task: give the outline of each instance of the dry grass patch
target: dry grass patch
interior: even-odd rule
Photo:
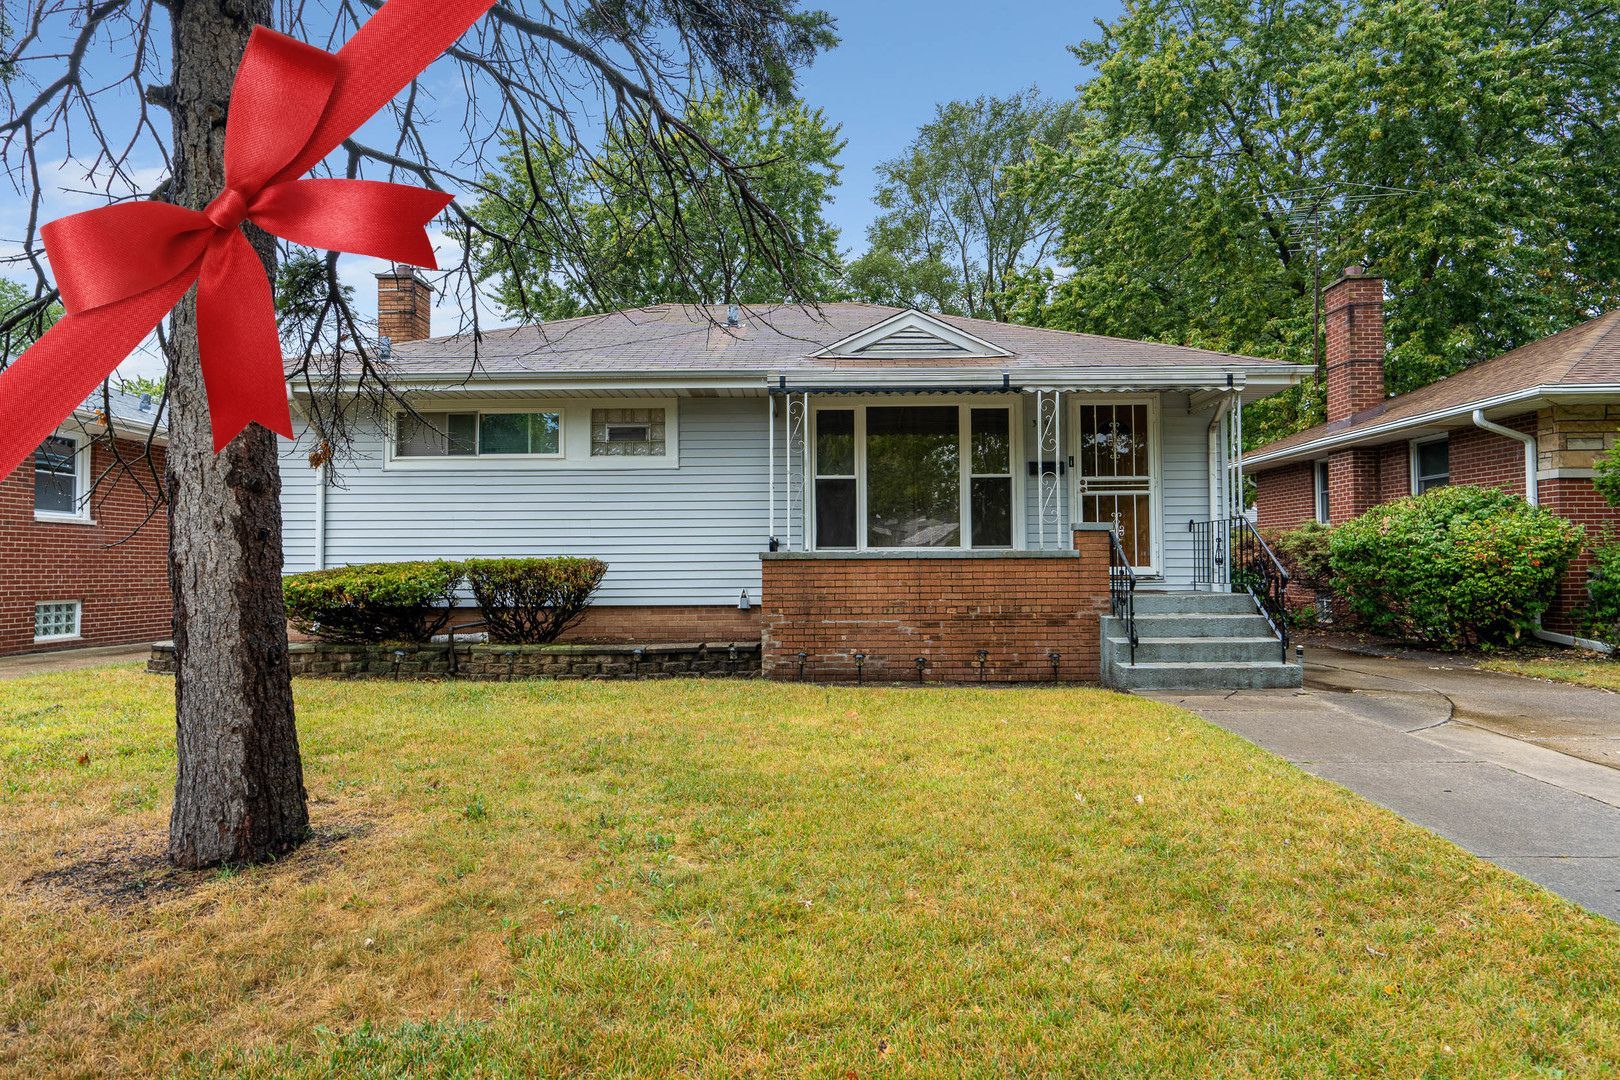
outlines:
[[[1566,654],[1532,658],[1490,659],[1482,661],[1478,666],[1482,669],[1529,677],[1570,683],[1620,692],[1620,659],[1595,657],[1590,654],[1578,658]]]
[[[651,1075],[1088,1072],[1362,1073],[1601,1072],[1620,1058],[1620,930],[1170,706],[1088,690],[856,689],[729,683],[299,684],[300,725],[316,826],[334,838],[274,866],[200,876],[119,904],[49,876],[107,852],[108,838],[161,837],[173,768],[170,683],[121,668],[10,681],[0,688],[0,975],[0,1066],[27,1075],[168,1071],[262,1075],[624,1073]]]

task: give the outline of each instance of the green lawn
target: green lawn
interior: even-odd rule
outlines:
[[[1580,659],[1563,656],[1551,656],[1528,659],[1492,659],[1479,663],[1482,669],[1620,691],[1620,660],[1596,658],[1586,654],[1590,658]]]
[[[159,851],[173,774],[171,683],[126,667],[0,682],[0,1071],[30,1076],[160,1072],[280,1075],[886,1075],[1133,1074],[1594,1075],[1620,1062],[1620,930],[1172,707],[1092,690],[840,689],[731,682],[453,684],[301,683],[296,690],[318,841],[277,866],[184,878],[138,860]],[[106,892],[128,882],[133,857],[148,887],[132,901]],[[23,879],[72,864],[81,868],[67,883]]]

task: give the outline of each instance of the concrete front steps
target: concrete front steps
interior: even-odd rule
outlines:
[[[1120,690],[1209,690],[1299,688],[1303,683],[1303,666],[1296,662],[1283,663],[1280,644],[1248,593],[1137,591],[1135,601],[1138,642],[1134,666],[1124,621],[1110,616],[1102,619],[1102,676],[1105,684]]]

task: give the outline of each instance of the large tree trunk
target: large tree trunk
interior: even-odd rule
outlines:
[[[169,858],[182,867],[265,860],[297,846],[309,830],[291,690],[281,584],[282,544],[275,437],[255,424],[215,456],[198,357],[195,297],[190,294],[176,309],[173,323],[168,456],[170,567],[175,613],[178,774],[170,829]],[[270,0],[173,0],[174,202],[198,210],[223,188],[223,150],[228,97],[237,66],[254,23],[270,20]],[[250,237],[271,273],[276,255],[268,237],[250,228]]]

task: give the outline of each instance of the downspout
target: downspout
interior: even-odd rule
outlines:
[[[1539,505],[1538,490],[1538,455],[1536,436],[1517,431],[1491,421],[1485,418],[1483,409],[1475,408],[1472,413],[1472,422],[1476,427],[1522,443],[1525,448],[1525,475],[1526,499],[1532,505]]]
[[[314,561],[316,570],[326,570],[326,515],[327,465],[323,462],[317,469],[314,515]]]

